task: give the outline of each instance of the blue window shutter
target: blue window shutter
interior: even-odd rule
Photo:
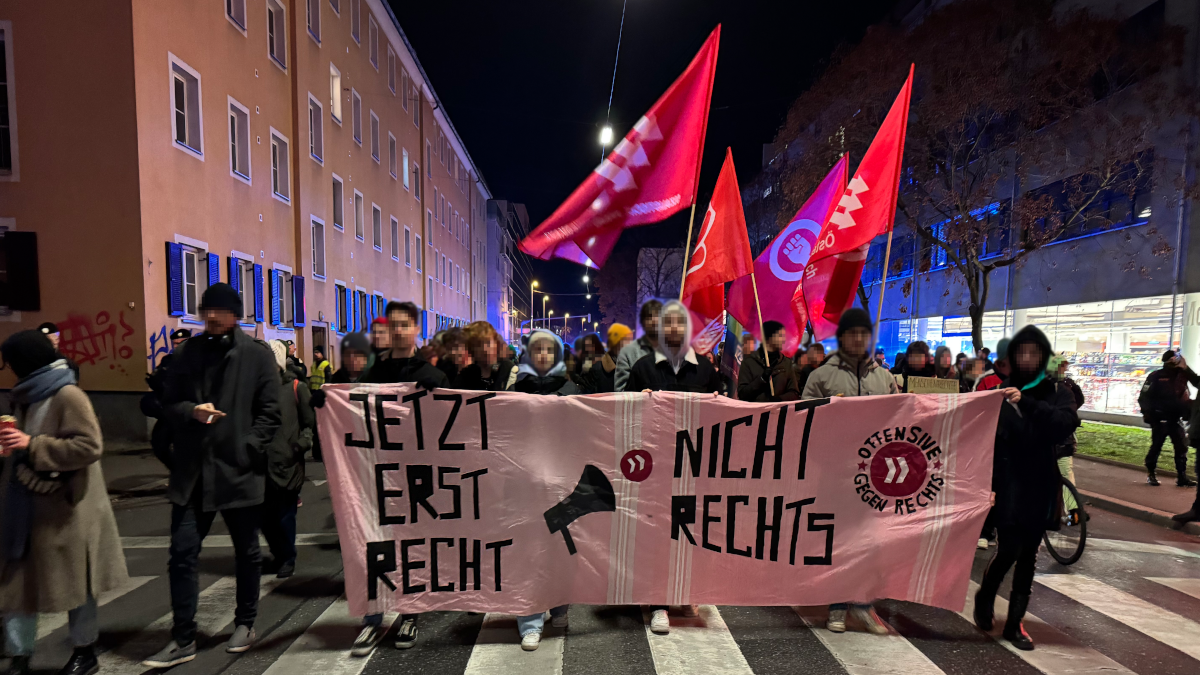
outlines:
[[[345,330],[346,333],[353,332],[354,320],[354,297],[353,299],[354,291],[350,288],[345,288],[345,295],[346,317]]]
[[[374,304],[364,296],[363,303],[364,301],[367,325],[363,328],[368,330],[370,325],[374,318]]]
[[[210,286],[220,282],[220,259],[219,255],[210,252],[207,256],[208,266],[208,283]]]
[[[183,283],[183,246],[173,242],[166,242],[167,270],[168,277],[167,282],[169,316],[184,316]]]
[[[264,283],[263,276],[263,270],[261,265],[255,264],[253,270],[253,277],[255,286],[254,291],[254,314],[256,322],[264,322],[264,308],[263,287]]]
[[[239,260],[236,258],[231,256],[228,260],[229,283],[235,290],[240,291],[241,289],[241,280]]]
[[[293,276],[292,279],[294,326],[298,327],[302,327],[306,325],[305,288],[304,286],[305,280],[303,276]]]
[[[281,324],[281,310],[282,296],[280,286],[280,276],[278,271],[272,269],[268,271],[269,286],[270,292],[270,302],[271,324],[276,326]]]
[[[351,295],[351,307],[353,308],[352,321],[352,331],[357,333],[360,329],[359,324],[359,294],[354,289],[348,289],[348,291]]]

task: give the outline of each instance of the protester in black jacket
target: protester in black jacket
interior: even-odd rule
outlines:
[[[787,338],[786,330],[780,322],[768,321],[763,324],[764,340],[760,348],[744,356],[739,373],[737,394],[739,400],[757,402],[792,401],[800,399],[800,391],[795,366],[792,360],[784,355],[781,350]]]
[[[721,378],[719,373],[708,359],[699,359],[690,345],[692,330],[687,307],[678,301],[669,301],[662,306],[659,321],[659,337],[654,352],[640,358],[631,369],[625,392],[637,392],[645,390],[717,393],[721,387]]]
[[[261,557],[258,538],[267,450],[280,424],[278,367],[269,348],[240,331],[237,318],[243,306],[238,292],[226,283],[210,285],[202,296],[201,309],[205,322],[205,333],[186,342],[176,353],[165,386],[164,413],[174,426],[174,444],[167,497],[173,503],[169,571],[174,621],[171,643],[144,663],[149,668],[165,668],[193,659],[196,652],[196,614],[199,590],[198,559],[202,542],[219,510],[234,545],[237,581],[235,629],[227,649],[236,653],[248,650],[254,638],[253,625],[257,614]]]
[[[1156,475],[1158,459],[1165,441],[1169,437],[1174,448],[1177,485],[1187,488],[1195,484],[1187,477],[1187,441],[1182,421],[1191,414],[1190,393],[1187,386],[1189,381],[1200,382],[1195,373],[1188,368],[1180,355],[1173,350],[1167,350],[1162,357],[1163,368],[1153,371],[1147,376],[1138,399],[1144,420],[1150,425],[1152,434],[1150,447],[1145,459],[1145,464],[1148,474],[1147,483],[1154,486],[1160,485]]]
[[[296,376],[294,369],[287,363],[287,345],[283,341],[274,340],[269,343],[280,370],[280,401],[281,423],[268,450],[266,480],[262,524],[263,537],[267,540],[273,559],[263,565],[264,571],[276,572],[277,578],[289,578],[294,574],[296,558],[296,518],[300,491],[305,478],[304,456],[312,446],[312,440],[315,429],[315,416],[311,406],[309,389]]]
[[[503,342],[496,330],[487,321],[478,321],[470,323],[463,332],[471,363],[461,368],[452,388],[458,389],[488,391],[506,391],[515,380],[517,368],[515,364],[506,358],[500,358]]]
[[[980,588],[975,598],[975,621],[982,630],[991,631],[994,619],[994,598],[1007,571],[1015,565],[1004,637],[1020,650],[1031,650],[1034,646],[1021,623],[1029,603],[1038,549],[1045,530],[1059,527],[1057,503],[1062,493],[1060,474],[1054,449],[1066,440],[1079,424],[1071,392],[1046,376],[1046,365],[1052,353],[1051,345],[1043,333],[1034,326],[1025,326],[1012,340],[1007,351],[1013,368],[1008,380],[1002,385],[1006,400],[1001,406],[994,452],[993,485],[995,504],[992,516],[999,533],[997,550],[984,573]]]
[[[900,370],[896,377],[896,381],[901,393],[909,393],[908,377],[925,377],[932,378],[936,377],[936,369],[927,343],[919,340],[908,345],[905,355],[904,362],[899,366]]]

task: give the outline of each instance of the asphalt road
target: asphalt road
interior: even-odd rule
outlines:
[[[876,605],[893,633],[880,637],[853,631],[839,635],[826,632],[822,608],[703,606],[699,618],[673,616],[670,636],[650,635],[647,618],[638,607],[571,606],[567,634],[548,629],[538,652],[522,652],[512,617],[449,612],[424,614],[417,647],[396,651],[388,640],[367,659],[347,654],[360,620],[349,616],[342,596],[341,567],[329,494],[319,465],[311,467],[298,522],[302,543],[296,576],[281,583],[265,576],[254,650],[236,657],[222,649],[232,630],[233,556],[219,518],[201,559],[201,655],[171,672],[181,675],[224,673],[236,675],[319,673],[329,675],[390,673],[452,675],[460,673],[539,675],[546,673],[605,675],[655,673],[919,675],[932,674],[1138,673],[1160,675],[1200,674],[1200,539],[1104,512],[1093,512],[1089,548],[1078,564],[1064,569],[1042,553],[1027,628],[1039,645],[1034,652],[1017,652],[954,612],[887,600]],[[161,495],[163,470],[145,455],[112,455],[105,464],[132,580],[130,586],[100,598],[102,673],[124,675],[147,672],[138,663],[169,640],[170,610],[166,568],[170,509]],[[65,616],[43,616],[34,668],[54,672],[69,656]],[[993,550],[977,551],[972,578],[977,582]]]

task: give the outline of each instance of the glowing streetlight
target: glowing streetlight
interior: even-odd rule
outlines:
[[[533,328],[533,303],[534,291],[538,286],[539,284],[537,280],[533,280],[531,284],[531,299],[530,303],[531,311],[531,320],[530,331],[532,334]]]
[[[589,292],[586,296],[586,299],[589,300],[590,300],[592,296],[591,295]]]
[[[610,145],[613,139],[613,131],[611,127],[606,125],[600,132],[599,140],[602,146],[606,147]]]
[[[546,303],[548,299],[548,295],[543,294],[543,314],[544,320],[547,316],[546,311]]]
[[[585,284],[589,283],[590,279],[589,275],[585,273],[585,274],[582,279]]]
[[[594,322],[593,326],[594,328],[594,330],[598,330],[598,322]]]

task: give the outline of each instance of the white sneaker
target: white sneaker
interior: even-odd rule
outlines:
[[[521,648],[525,651],[534,651],[538,649],[541,637],[541,632],[531,632],[522,637],[521,642]]]
[[[698,605],[690,604],[681,606],[681,613],[683,617],[692,618],[697,617],[699,613],[698,610]]]
[[[986,538],[979,538],[977,545],[978,549],[983,550],[987,550],[989,547],[989,540]]]
[[[568,616],[565,614],[561,616],[551,616],[550,626],[557,629],[562,629],[566,630],[568,627]]]
[[[855,619],[864,624],[865,629],[871,634],[880,635],[886,635],[889,631],[886,625],[871,606],[855,606],[850,609],[851,614]]]
[[[840,609],[830,609],[826,627],[830,632],[839,633],[844,633],[846,629],[846,610]]]
[[[667,610],[663,609],[655,609],[652,614],[650,625],[652,633],[662,635],[670,634],[670,625]]]

